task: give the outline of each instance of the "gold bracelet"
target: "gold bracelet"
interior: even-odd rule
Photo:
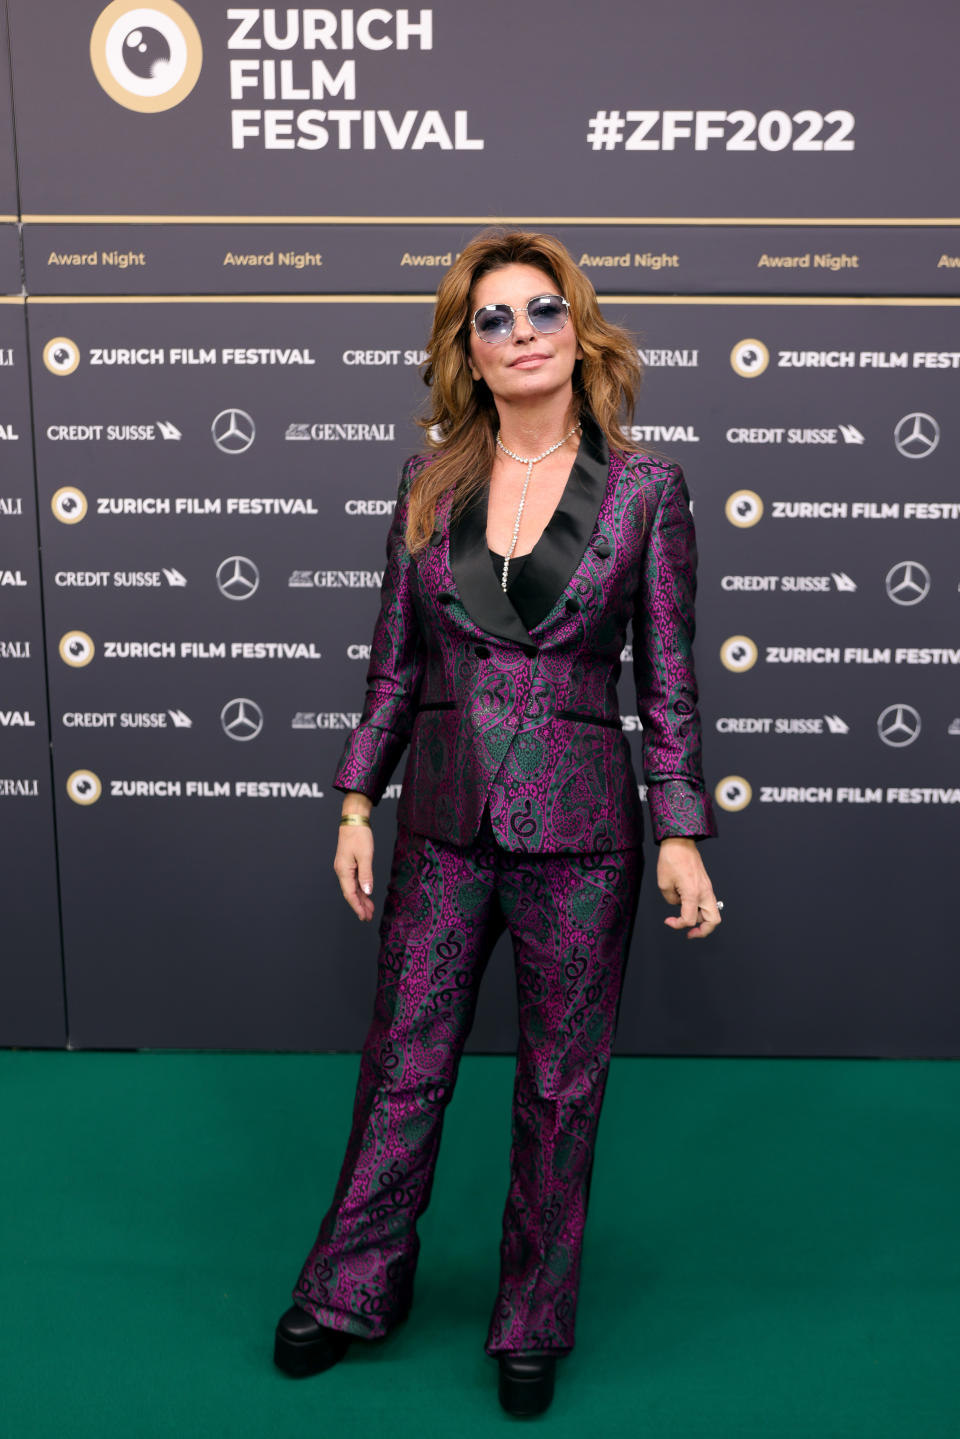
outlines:
[[[369,818],[358,814],[342,815],[339,822],[340,826],[349,825],[364,825],[368,827],[372,827]]]

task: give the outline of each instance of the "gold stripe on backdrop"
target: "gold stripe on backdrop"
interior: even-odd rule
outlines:
[[[435,296],[431,294],[365,294],[296,295],[284,294],[194,295],[190,294],[138,295],[40,295],[1,297],[7,303],[21,303],[25,298],[30,305],[65,304],[197,303],[332,304],[346,303],[363,304],[433,304]],[[630,295],[600,294],[602,304],[675,305],[909,306],[931,307],[960,305],[960,297],[906,297],[800,296]]]
[[[827,226],[951,227],[960,226],[960,217],[693,217],[671,216],[615,217],[585,216],[466,216],[214,215],[49,214],[26,213],[21,217],[25,223],[210,224],[441,225],[495,225],[674,226],[768,226],[798,227]]]

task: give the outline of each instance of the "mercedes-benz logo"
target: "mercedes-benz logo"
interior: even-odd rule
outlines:
[[[248,698],[236,698],[226,703],[221,711],[220,720],[225,734],[233,740],[244,742],[254,739],[261,733],[264,721],[263,712],[257,703]]]
[[[887,574],[885,580],[886,592],[890,600],[900,605],[913,605],[922,601],[929,592],[931,584],[931,575],[924,565],[915,561],[903,561],[893,566]]]
[[[929,456],[937,447],[940,437],[940,426],[932,416],[924,412],[911,412],[900,419],[895,428],[894,435],[895,444],[899,453],[906,458],[919,459]]]
[[[893,704],[884,709],[878,717],[877,724],[878,735],[885,744],[891,747],[904,747],[916,741],[921,729],[921,719],[917,710],[908,704]]]
[[[211,432],[214,443],[222,452],[230,454],[240,454],[250,448],[255,438],[255,425],[251,416],[241,409],[230,408],[222,411],[216,416],[211,425]]]
[[[232,600],[239,601],[249,599],[256,591],[259,585],[259,571],[257,565],[247,557],[237,555],[226,558],[217,568],[216,579],[220,594]]]

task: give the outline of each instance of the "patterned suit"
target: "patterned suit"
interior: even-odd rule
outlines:
[[[409,1308],[419,1245],[415,1224],[429,1200],[441,1130],[487,957],[504,927],[511,933],[516,959],[520,1031],[514,1096],[510,1186],[504,1215],[500,1286],[486,1343],[488,1353],[532,1349],[563,1353],[573,1345],[580,1256],[596,1136],[642,870],[642,812],[615,689],[628,625],[632,622],[638,711],[643,724],[643,761],[654,838],[715,832],[701,770],[697,692],[691,653],[696,552],[686,487],[679,467],[647,456],[610,454],[598,429],[585,419],[580,449],[559,506],[507,596],[500,587],[487,551],[485,498],[452,524],[449,494],[439,503],[432,543],[412,557],[403,540],[410,487],[430,457],[408,460],[400,482],[361,721],[348,741],[333,783],[378,801],[405,747],[410,747],[398,817],[398,835],[383,912],[375,1014],[363,1053],[351,1134],[336,1193],[294,1290],[294,1301],[324,1324],[369,1338],[385,1333]]]

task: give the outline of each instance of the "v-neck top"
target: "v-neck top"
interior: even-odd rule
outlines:
[[[508,572],[508,592],[521,572],[526,562],[533,552],[531,551],[519,556],[513,556],[510,561]],[[502,579],[503,565],[505,556],[488,547],[495,574],[499,584]]]
[[[550,597],[541,584],[537,584],[535,575],[533,586],[525,590],[514,588],[529,560],[535,565],[534,557],[536,553],[537,545],[532,550],[520,556],[512,557],[509,564],[507,583],[507,594],[528,630],[537,622],[544,605]],[[504,556],[489,548],[491,561],[498,586],[502,586],[502,577]]]

